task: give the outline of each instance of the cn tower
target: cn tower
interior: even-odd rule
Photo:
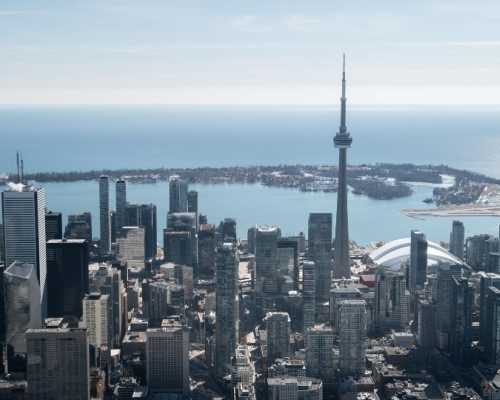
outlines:
[[[334,278],[350,278],[351,274],[350,267],[349,247],[348,224],[347,201],[347,185],[346,178],[347,150],[351,145],[352,139],[346,127],[346,90],[345,67],[345,53],[343,59],[342,84],[341,109],[339,130],[334,138],[334,146],[339,149],[338,180],[337,207],[335,232],[334,255]]]

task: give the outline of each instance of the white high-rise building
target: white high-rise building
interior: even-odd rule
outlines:
[[[340,324],[339,329],[339,341],[340,345],[339,352],[339,365],[341,373],[345,375],[357,375],[361,374],[365,371],[366,363],[365,359],[366,355],[367,327],[367,319],[366,302],[363,300],[344,300],[340,302],[339,314],[340,312],[339,320]]]
[[[316,264],[312,261],[303,261],[303,290],[302,294],[303,298],[303,330],[306,334],[307,329],[315,325],[316,305]]]
[[[189,331],[177,318],[170,318],[162,321],[161,328],[156,328],[148,329],[146,333],[146,365],[147,379],[149,390],[153,393],[175,393],[188,395],[190,390],[189,381]]]
[[[69,328],[62,318],[46,319],[46,327],[42,329],[28,329],[26,333],[27,351],[27,391],[29,398],[38,399],[80,400],[88,400],[90,395],[89,378],[89,353],[88,338],[86,329],[76,328]]]
[[[43,319],[46,315],[46,279],[47,271],[46,248],[45,217],[46,202],[44,189],[18,183],[19,184],[9,184],[8,189],[2,193],[2,210],[4,230],[5,262],[7,267],[16,261],[31,264],[35,267],[40,287],[40,301]]]
[[[99,179],[99,195],[100,217],[100,249],[103,254],[107,254],[111,252],[111,216],[109,206],[109,176],[101,176]]]
[[[110,306],[109,301],[110,303],[109,294],[92,293],[85,296],[83,300],[83,322],[88,331],[89,343],[97,348],[111,345],[110,331],[109,326],[111,322],[109,314]]]

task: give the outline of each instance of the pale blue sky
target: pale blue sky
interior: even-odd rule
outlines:
[[[333,0],[273,1],[209,1],[49,0],[43,1],[1,0],[0,8],[0,104],[108,104],[137,103],[200,104],[334,104],[338,102],[341,52],[345,51],[348,57],[349,101],[355,104],[500,104],[500,1],[427,0],[419,1],[337,1]]]

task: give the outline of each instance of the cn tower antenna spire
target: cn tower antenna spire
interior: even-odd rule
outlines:
[[[343,54],[342,65],[342,85],[340,123],[339,130],[334,138],[335,147],[339,149],[338,179],[337,207],[335,233],[334,256],[334,269],[333,274],[336,279],[350,278],[351,274],[350,267],[348,224],[347,199],[348,190],[347,189],[347,179],[346,175],[347,163],[347,150],[351,147],[352,139],[346,127],[346,89],[345,54]]]

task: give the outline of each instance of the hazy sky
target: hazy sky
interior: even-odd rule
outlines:
[[[145,0],[48,0],[42,1],[0,0],[0,104],[80,104],[164,103],[173,104],[338,104],[341,52],[347,52],[349,102],[356,104],[500,104],[500,0],[343,1],[329,0],[252,0],[149,1]]]

